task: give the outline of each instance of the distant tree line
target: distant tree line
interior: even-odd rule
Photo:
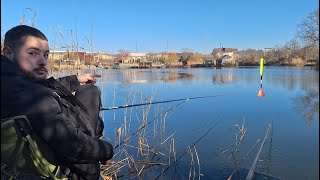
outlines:
[[[284,45],[280,47],[278,45],[270,50],[264,50],[266,51],[250,49],[240,51],[237,59],[240,65],[257,65],[261,57],[265,57],[266,63],[272,65],[293,65],[300,66],[310,63],[316,63],[317,70],[319,68],[319,9],[316,9],[304,20],[297,26],[297,31],[296,36]]]

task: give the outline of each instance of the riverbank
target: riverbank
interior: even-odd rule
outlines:
[[[147,66],[140,66],[137,64],[127,64],[108,66],[104,66],[84,65],[78,65],[80,66],[74,65],[60,65],[49,66],[49,71],[53,71],[54,72],[58,71],[71,70],[87,70],[102,69],[153,69],[166,69],[187,68],[214,68],[235,67],[255,67],[260,65],[256,63],[242,63],[244,64],[234,65],[230,65],[226,64],[221,66],[219,66],[212,64],[199,64],[183,65],[177,64],[171,65],[167,65]],[[287,66],[296,67],[304,67],[308,66],[312,68],[312,69],[319,70],[319,65],[315,64],[299,65],[290,64],[286,63],[279,64],[275,63],[266,63],[265,66],[272,66],[283,67]]]

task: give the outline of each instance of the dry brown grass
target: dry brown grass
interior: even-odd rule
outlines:
[[[174,158],[175,154],[174,145],[174,138],[175,132],[169,134],[166,130],[166,121],[170,114],[180,104],[173,106],[164,111],[161,106],[153,106],[149,105],[133,108],[126,108],[123,112],[123,119],[114,119],[114,124],[121,124],[120,127],[115,127],[115,135],[116,137],[114,142],[115,154],[112,160],[114,165],[108,167],[102,166],[101,173],[103,177],[109,178],[111,177],[115,179],[118,177],[143,179],[146,172],[151,172],[160,167],[165,167],[170,166],[170,159]],[[133,93],[130,89],[126,104],[133,104],[136,103],[130,99],[136,99],[136,93]],[[149,99],[150,103],[154,100],[154,91]],[[140,93],[141,99],[139,100],[144,101],[143,95]],[[138,122],[138,125],[132,125],[133,121]],[[155,124],[151,127],[151,123]],[[113,111],[115,113],[119,112]],[[154,113],[154,115],[150,113]]]
[[[292,64],[296,66],[300,66],[301,67],[305,65],[305,63],[303,59],[301,58],[292,58]]]

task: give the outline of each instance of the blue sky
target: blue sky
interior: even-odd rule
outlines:
[[[95,52],[101,50],[107,53],[117,53],[120,48],[132,52],[161,52],[166,50],[180,52],[185,48],[189,48],[201,53],[210,53],[212,49],[220,46],[242,50],[250,48],[257,49],[280,46],[292,39],[296,33],[298,24],[302,22],[310,13],[319,7],[319,0],[221,0],[217,1],[213,0],[90,0],[57,0],[53,1],[37,0],[1,0],[1,35],[11,28],[19,24],[21,17],[25,14],[25,24],[32,20],[34,12],[38,12],[35,19],[36,27],[47,35],[51,47],[58,47],[72,44],[71,33],[74,41],[89,51],[90,47],[88,40],[92,39],[92,46]],[[57,34],[59,28],[65,39]],[[32,11],[25,9],[32,7]],[[79,40],[76,40],[76,33]]]

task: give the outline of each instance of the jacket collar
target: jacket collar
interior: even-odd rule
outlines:
[[[11,60],[5,56],[3,55],[1,55],[1,76],[25,76],[19,67],[17,63]]]

